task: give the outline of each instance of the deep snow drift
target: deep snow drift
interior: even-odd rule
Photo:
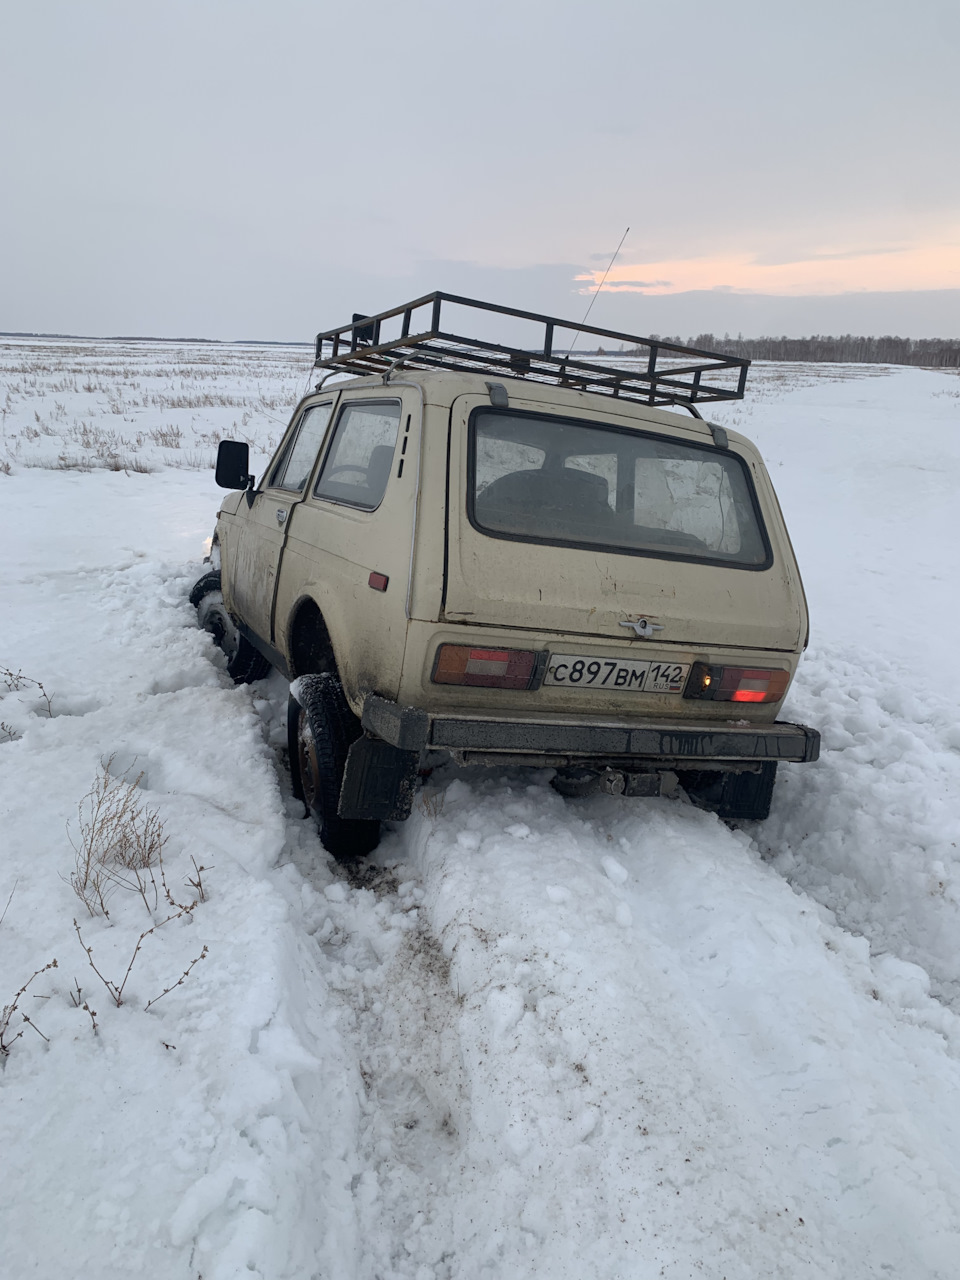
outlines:
[[[279,677],[236,690],[186,602],[218,502],[206,458],[229,413],[266,440],[307,376],[302,351],[217,351],[215,397],[205,351],[62,349],[14,343],[3,349],[8,381],[2,502],[0,677],[0,997],[5,1005],[39,968],[10,1018],[0,1079],[4,1182],[0,1275],[9,1276],[405,1280],[472,1278],[900,1277],[953,1280],[960,1271],[960,740],[951,653],[958,614],[952,500],[960,475],[960,378],[914,370],[764,366],[750,372],[748,401],[714,415],[758,440],[780,493],[809,594],[814,633],[787,713],[821,727],[825,749],[818,765],[782,769],[770,821],[734,831],[686,804],[655,800],[562,801],[543,774],[456,772],[430,779],[410,822],[387,835],[374,861],[351,877],[330,863],[290,794],[281,758],[285,689]],[[184,913],[118,884],[94,917],[71,889],[82,799],[105,764],[115,779],[143,774],[139,795],[164,822],[163,874],[175,903],[196,905]],[[132,458],[157,471],[111,470],[107,423],[122,419]],[[142,933],[171,914],[135,955],[119,1008],[88,961],[119,986]],[[82,417],[93,451],[78,460],[66,435]],[[177,430],[189,465],[173,466]]]

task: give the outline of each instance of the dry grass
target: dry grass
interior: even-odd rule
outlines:
[[[183,437],[182,431],[179,427],[172,425],[151,430],[149,434],[155,444],[165,448],[180,449]]]
[[[139,934],[123,974],[118,978],[110,978],[94,961],[93,948],[84,941],[78,921],[73,919],[74,929],[89,964],[117,1007],[123,1005],[126,986],[145,940],[165,926],[192,913],[207,894],[202,873],[211,869],[192,858],[193,874],[186,879],[196,896],[188,903],[177,902],[167,883],[162,854],[167,839],[159,813],[145,804],[139,790],[143,772],[131,778],[128,770],[116,777],[111,771],[113,756],[99,767],[93,786],[78,805],[79,837],[71,840],[76,862],[69,881],[91,916],[109,917],[108,900],[115,889],[122,888],[138,894],[154,922]],[[195,966],[209,954],[206,944],[178,978],[144,1005],[144,1012],[187,979]],[[89,1013],[94,1034],[98,1034],[97,1014],[82,997],[81,988],[76,984],[75,1006]],[[154,918],[162,897],[172,910],[161,920]]]
[[[142,472],[172,465],[189,469],[205,469],[213,464],[209,451],[224,437],[247,439],[256,449],[267,452],[309,383],[312,363],[311,348],[124,341],[13,339],[0,342],[0,458],[10,464],[85,473],[103,470]]]
[[[435,821],[441,816],[444,808],[446,792],[445,788],[423,788],[417,797],[416,803],[419,810],[423,815]]]
[[[131,780],[124,774],[116,777],[111,774],[112,757],[98,771],[94,784],[78,805],[79,837],[70,837],[75,853],[75,868],[70,877],[71,886],[92,915],[110,916],[107,903],[113,891],[119,887],[138,892],[149,911],[155,910],[160,898],[160,890],[154,872],[157,867],[164,893],[168,898],[162,864],[162,852],[166,839],[162,821],[156,811],[147,807],[139,792],[142,772]]]

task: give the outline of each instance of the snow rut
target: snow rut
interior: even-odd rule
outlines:
[[[960,1244],[957,1184],[960,1127],[947,1119],[960,1044],[955,1021],[917,1036],[895,991],[882,990],[865,941],[838,930],[817,904],[794,893],[747,839],[690,807],[662,802],[563,802],[540,780],[481,775],[451,782],[440,813],[420,812],[381,849],[381,869],[359,888],[340,877],[327,885],[312,927],[346,1011],[341,1027],[355,1048],[362,1082],[352,1189],[360,1234],[357,1276],[363,1280],[481,1277],[684,1276],[704,1272],[728,1277],[905,1274],[948,1277]]]
[[[354,1064],[349,1083],[355,1097],[351,1154],[344,1172],[344,1189],[349,1193],[354,1236],[347,1275],[369,1277],[445,1275],[445,1246],[423,1248],[420,1237],[425,1225],[440,1223],[438,1238],[450,1235],[449,1206],[444,1214],[444,1187],[456,1178],[460,1129],[468,1124],[458,1028],[458,998],[451,984],[449,961],[422,920],[423,891],[400,862],[392,867],[369,865],[356,872],[329,865],[309,822],[289,821],[287,852],[304,876],[301,894],[304,926],[315,946],[338,1035]],[[425,1252],[441,1270],[418,1271]],[[318,1132],[325,1126],[320,1097],[321,1113],[314,1114]],[[397,853],[397,841],[387,838],[384,851]]]

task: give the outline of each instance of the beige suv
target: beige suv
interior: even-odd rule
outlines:
[[[696,403],[742,396],[747,362],[436,293],[379,316],[362,316],[317,338],[317,366],[326,374],[359,374],[349,380],[323,381],[298,405],[278,452],[257,485],[248,473],[247,446],[222,443],[216,482],[236,491],[222,501],[215,534],[215,566],[192,592],[202,623],[223,646],[234,679],[255,680],[275,666],[291,683],[288,743],[295,790],[316,817],[326,849],[345,860],[374,848],[382,820],[406,818],[422,772],[449,758],[461,764],[551,767],[564,794],[686,795],[729,820],[766,817],[778,763],[816,760],[818,732],[776,719],[807,640],[807,614],[800,576],[769,476],[753,444],[700,418]],[[453,309],[486,334],[495,318],[511,341],[458,336],[445,321]],[[616,357],[572,354],[594,337],[630,345]],[[520,326],[538,326],[535,343],[520,338]],[[573,348],[557,355],[564,329]]]

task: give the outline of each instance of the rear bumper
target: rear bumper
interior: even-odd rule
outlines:
[[[511,720],[489,717],[461,717],[444,713],[436,715],[370,694],[364,701],[361,724],[370,734],[406,752],[447,751],[456,758],[479,760],[483,755],[524,757],[532,764],[621,760],[684,768],[725,768],[739,763],[768,761],[811,762],[819,757],[820,734],[810,727],[782,722],[744,725],[729,722],[635,723],[612,721],[586,724],[555,719]]]

